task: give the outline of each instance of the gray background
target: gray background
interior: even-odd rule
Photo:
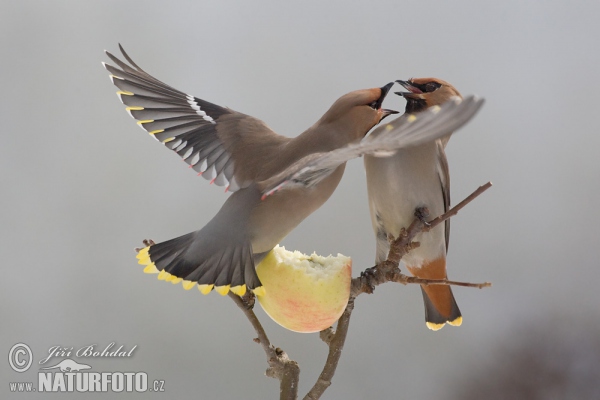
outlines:
[[[496,370],[518,369],[509,349],[550,343],[536,353],[568,366],[573,349],[556,356],[546,349],[579,348],[573,364],[586,375],[600,374],[598,334],[600,322],[598,204],[600,192],[598,146],[599,2],[579,2],[577,6],[558,1],[448,2],[399,1],[259,2],[56,1],[52,2],[4,1],[0,5],[2,143],[0,147],[0,259],[3,265],[0,286],[0,397],[9,398],[8,382],[37,380],[37,361],[54,345],[78,348],[88,344],[138,346],[133,359],[87,359],[96,371],[147,371],[151,379],[165,379],[167,394],[147,398],[277,398],[278,382],[264,377],[265,359],[249,324],[228,298],[185,291],[142,273],[132,250],[144,237],[162,241],[202,227],[217,211],[227,196],[185,168],[180,159],[143,134],[123,109],[100,61],[108,61],[102,50],[117,52],[120,41],[139,65],[168,84],[202,98],[260,118],[279,133],[294,137],[315,122],[338,96],[355,89],[380,86],[392,80],[436,75],[452,83],[464,94],[482,94],[488,102],[477,118],[453,137],[448,147],[454,204],[490,179],[495,186],[453,218],[448,275],[456,280],[493,281],[492,289],[455,288],[455,294],[464,316],[463,327],[432,332],[425,328],[420,289],[389,284],[357,301],[346,346],[334,382],[324,398],[464,398],[474,384],[502,379]],[[373,264],[374,244],[369,220],[362,160],[353,160],[333,197],[282,242],[286,247],[325,255],[340,252],[354,258],[354,275]],[[300,393],[304,394],[317,377],[327,352],[316,334],[295,334],[277,326],[259,309],[258,313],[274,344],[285,349],[302,367]],[[10,347],[19,341],[32,346],[35,367],[23,374],[13,373],[5,359]],[[403,111],[404,100],[390,95],[384,106]],[[526,367],[523,380],[534,381],[540,374]],[[14,394],[14,398],[56,398],[62,396]],[[569,398],[571,392],[558,389],[549,398]],[[117,398],[117,394],[88,394],[77,397]]]

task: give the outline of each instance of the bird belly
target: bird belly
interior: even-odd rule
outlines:
[[[378,242],[378,261],[386,258],[389,247],[386,242],[385,235],[398,236],[402,228],[408,228],[415,218],[415,208],[420,207],[428,207],[430,220],[444,212],[444,202],[442,189],[437,170],[437,152],[435,142],[428,144],[399,151],[396,155],[387,158],[365,157],[365,165],[367,177],[369,204],[373,226]],[[433,260],[445,255],[445,245],[444,224],[440,224],[430,232],[418,234],[415,239],[421,245],[403,258],[404,263],[415,267],[419,267],[428,260]]]
[[[333,193],[340,181],[345,168],[344,163],[320,183],[310,188],[295,188],[282,190],[266,198],[253,210],[250,221],[253,254],[262,253],[270,250],[276,245],[307,217],[321,206]]]

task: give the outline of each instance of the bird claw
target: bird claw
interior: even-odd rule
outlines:
[[[429,211],[427,207],[417,207],[414,214],[416,218],[417,218],[427,227],[431,226],[427,220],[429,217]]]
[[[241,299],[246,309],[250,310],[254,308],[256,298],[254,294],[251,290],[248,290],[242,297],[241,295]]]
[[[370,294],[372,294],[373,293],[375,289],[375,285],[371,284],[371,280],[375,278],[377,270],[377,266],[372,267],[368,268],[361,272],[360,277],[364,279],[368,289],[364,291]]]
[[[154,245],[156,243],[151,239],[144,239],[143,241],[144,247],[138,248],[137,247],[134,249],[137,254],[138,252],[144,248]]]

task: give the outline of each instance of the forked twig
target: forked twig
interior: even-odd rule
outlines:
[[[229,292],[229,296],[243,312],[259,336],[253,340],[261,345],[266,355],[269,367],[266,371],[267,376],[280,380],[280,400],[293,400],[297,399],[300,369],[297,363],[289,358],[285,352],[279,348],[274,347],[270,342],[262,325],[253,311],[255,297],[250,291],[242,297]]]

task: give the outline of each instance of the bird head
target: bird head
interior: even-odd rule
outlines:
[[[395,92],[396,94],[404,97],[407,101],[405,113],[413,113],[422,111],[432,106],[438,106],[444,103],[454,96],[463,97],[452,85],[447,82],[437,78],[412,78],[407,81],[397,80],[408,92]]]
[[[351,141],[361,139],[366,135],[368,131],[388,116],[399,112],[382,108],[383,101],[394,83],[392,82],[380,88],[376,88],[353,91],[344,95],[337,100],[323,116],[319,122],[320,126],[332,124],[336,126],[335,130],[341,132]]]

